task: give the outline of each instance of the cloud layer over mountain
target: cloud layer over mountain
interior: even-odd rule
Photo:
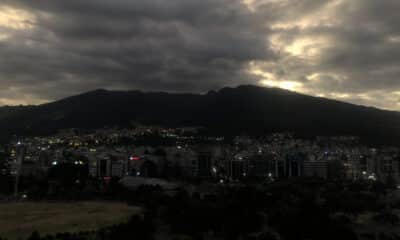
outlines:
[[[49,101],[96,88],[159,90],[178,92],[201,92],[222,87],[243,84],[253,84],[280,87],[309,94],[391,109],[400,110],[400,14],[400,2],[396,0],[377,1],[373,0],[248,0],[244,1],[234,0],[112,0],[57,0],[1,0],[0,5],[0,104],[34,104]]]

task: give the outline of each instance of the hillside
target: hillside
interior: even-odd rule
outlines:
[[[356,135],[377,143],[396,143],[400,136],[400,112],[387,111],[327,99],[308,96],[280,89],[251,86],[241,86],[236,88],[224,88],[218,91],[212,91],[206,94],[173,94],[160,92],[118,91],[97,90],[50,103],[37,106],[21,107],[6,107],[0,108],[0,129],[5,137],[11,134],[48,134],[62,128],[96,128],[106,126],[126,125],[133,120],[145,124],[157,124],[167,126],[202,126],[211,134],[234,135],[239,134],[260,135],[278,131],[290,131],[304,136],[323,135]]]

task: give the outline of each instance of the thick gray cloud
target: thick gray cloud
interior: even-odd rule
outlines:
[[[399,20],[400,1],[396,0],[377,1],[373,0],[245,0],[145,0],[59,0],[1,0],[0,5],[0,81],[0,104],[39,103],[98,88],[159,90],[201,92],[229,85],[256,84],[281,87],[318,96],[323,96],[363,104],[399,110],[400,86],[400,29]]]
[[[400,19],[400,2],[395,0],[380,1],[366,0],[358,0],[308,1],[304,0],[286,1],[278,1],[276,11],[280,13],[272,25],[273,31],[272,43],[281,51],[281,56],[276,62],[267,64],[260,62],[260,68],[268,72],[279,71],[286,74],[280,76],[274,73],[275,81],[289,80],[301,84],[298,90],[306,93],[340,99],[357,103],[399,110],[400,70],[400,30],[398,23]],[[271,4],[271,0],[263,5],[267,9]]]
[[[5,88],[10,86],[20,89],[20,93],[29,93],[45,99],[52,99],[96,88],[113,88],[126,89],[137,88],[151,90],[184,91],[204,91],[226,85],[234,85],[242,83],[251,83],[255,80],[245,71],[245,67],[251,59],[266,60],[277,58],[265,40],[265,34],[268,29],[259,17],[251,12],[240,1],[224,0],[210,0],[202,1],[173,0],[169,1],[153,0],[146,1],[116,0],[54,1],[50,0],[32,1],[12,1],[2,1],[2,6],[20,9],[32,15],[29,21],[33,23],[25,29],[13,30],[11,36],[0,43],[0,50],[2,57],[0,64],[0,84]]]

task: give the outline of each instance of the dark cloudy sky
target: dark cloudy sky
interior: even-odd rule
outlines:
[[[280,87],[308,94],[400,111],[400,0],[162,0],[0,0],[0,104],[37,104],[98,88],[160,90],[179,92],[204,92],[211,89],[242,84],[252,84]]]

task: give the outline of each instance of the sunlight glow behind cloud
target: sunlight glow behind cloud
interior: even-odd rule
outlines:
[[[163,1],[157,0],[92,0],[88,1],[68,0],[52,1],[1,0],[0,5],[0,87],[1,104],[35,103],[54,100],[98,88],[119,89],[135,89],[180,92],[206,92],[211,89],[248,84],[282,88],[315,96],[323,96],[353,103],[399,110],[400,74],[400,35],[399,20],[400,1],[396,0],[334,0],[330,1],[314,0],[176,0]],[[14,89],[11,95],[9,88]]]
[[[13,8],[9,7],[0,7],[0,27],[5,28],[17,30],[24,30],[29,29],[33,27],[35,18],[34,15],[33,15],[26,11]]]

